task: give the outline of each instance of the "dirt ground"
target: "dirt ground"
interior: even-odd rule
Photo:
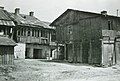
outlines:
[[[27,59],[25,60],[15,60],[15,65],[13,66],[1,66],[0,69],[0,81],[120,81],[120,65],[118,65],[106,68],[99,67],[95,67],[88,65],[75,64],[65,63],[52,62],[42,61],[38,59]]]

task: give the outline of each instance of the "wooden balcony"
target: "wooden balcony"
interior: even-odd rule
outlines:
[[[26,43],[32,43],[45,44],[49,44],[48,38],[35,37],[27,36],[28,37],[24,36],[18,36],[17,38],[17,42]]]

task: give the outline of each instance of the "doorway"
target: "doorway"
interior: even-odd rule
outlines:
[[[114,48],[114,44],[109,44],[111,43],[107,44],[103,44],[103,50],[102,59],[102,63],[103,65],[107,65],[111,66],[111,65],[115,64],[115,55]]]
[[[42,59],[42,49],[34,49],[33,56],[34,59]]]

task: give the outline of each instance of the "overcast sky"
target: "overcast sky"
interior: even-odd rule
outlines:
[[[36,17],[43,21],[47,21],[51,22],[64,12],[66,10],[69,8],[71,9],[75,9],[85,11],[90,11],[99,13],[103,10],[107,10],[108,12],[108,14],[116,15],[117,12],[116,11],[118,8],[120,11],[120,0],[0,0],[0,6],[4,6],[6,10],[11,11],[9,12],[14,12],[14,10],[16,7],[20,8],[20,13],[27,14],[29,14],[30,11],[34,11]]]

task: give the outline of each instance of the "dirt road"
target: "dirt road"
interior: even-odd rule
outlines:
[[[49,62],[42,61],[38,59],[37,60],[33,59],[28,59],[24,60],[15,60],[15,66],[10,67],[5,71],[3,72],[1,69],[0,77],[0,81],[120,81],[120,66],[118,65],[111,67],[105,68],[99,67],[95,67],[88,65],[75,64],[65,63]],[[2,67],[3,70],[3,68],[5,69],[6,67]],[[14,71],[11,71],[12,70]]]

